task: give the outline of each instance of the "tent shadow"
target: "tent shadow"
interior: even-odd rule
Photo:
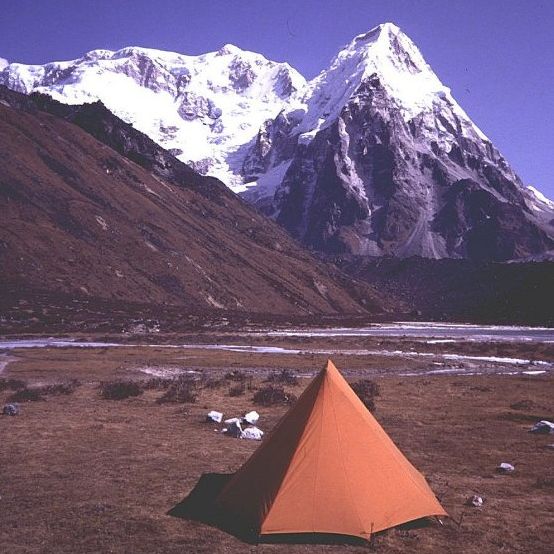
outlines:
[[[404,531],[416,530],[423,529],[433,526],[433,517],[424,517],[419,519],[418,519],[407,522],[400,525],[396,526],[396,529]]]
[[[178,518],[202,523],[219,529],[232,535],[245,543],[254,544],[266,543],[273,544],[329,544],[368,545],[367,541],[360,538],[345,535],[322,533],[298,533],[267,535],[260,536],[255,529],[246,528],[240,525],[236,518],[228,517],[216,508],[215,501],[217,496],[234,474],[204,473],[188,496],[168,511],[167,515]]]
[[[368,541],[362,538],[353,536],[329,533],[285,533],[281,534],[265,535],[259,538],[259,542],[266,544],[302,544],[335,545],[343,545],[362,546],[367,547]]]
[[[189,494],[180,502],[168,511],[167,515],[174,517],[203,523],[226,532],[247,543],[254,544],[258,543],[258,536],[256,530],[244,528],[236,519],[228,517],[217,509],[215,502],[218,495],[234,474],[204,473]]]

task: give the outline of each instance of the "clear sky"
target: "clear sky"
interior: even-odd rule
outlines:
[[[0,57],[24,63],[42,63],[75,58],[94,48],[118,49],[125,46],[136,45],[193,54],[216,50],[227,42],[245,49],[260,52],[270,59],[288,62],[310,79],[324,68],[336,52],[353,37],[385,21],[395,22],[414,40],[427,60],[470,116],[501,151],[526,183],[534,185],[554,199],[554,0],[200,0],[5,0],[0,7]]]

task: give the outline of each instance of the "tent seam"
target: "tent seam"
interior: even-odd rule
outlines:
[[[402,464],[403,459],[407,461],[411,468],[415,469],[411,461],[407,457],[390,438],[390,437],[386,431],[376,418],[367,409],[364,405],[364,408],[377,423],[379,432],[381,434],[388,440],[382,441],[382,445],[389,451],[394,458],[396,462]],[[423,484],[414,477],[410,470],[407,474],[412,483],[422,492],[428,492]],[[345,392],[341,390],[341,394],[349,401],[348,395]],[[424,481],[428,482],[423,475],[421,475]],[[349,386],[343,376],[341,375],[346,384]]]
[[[282,487],[294,459],[299,451],[302,440],[305,434],[305,429],[300,435],[296,445],[292,452],[282,476],[280,480],[274,497],[263,519],[260,523],[260,530],[269,516]],[[305,422],[306,423],[309,419],[309,414],[311,414],[315,405],[316,405],[318,398],[317,394],[315,396],[308,413],[308,417]],[[277,424],[279,428],[286,417],[286,413]],[[269,437],[270,438],[277,429],[273,430]],[[309,386],[314,386],[314,381]],[[249,463],[253,456],[246,462]]]

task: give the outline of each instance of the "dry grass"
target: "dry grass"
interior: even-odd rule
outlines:
[[[296,395],[286,391],[283,387],[272,385],[265,385],[256,392],[252,398],[254,404],[267,407],[271,406],[293,404],[296,400]]]
[[[32,553],[123,552],[283,552],[362,551],[369,548],[384,552],[551,552],[554,523],[554,496],[552,492],[552,450],[545,447],[554,441],[552,436],[527,433],[534,420],[554,417],[554,380],[550,377],[489,376],[380,379],[377,418],[406,455],[423,472],[448,512],[461,526],[448,519],[444,527],[434,524],[426,528],[397,528],[377,535],[372,546],[248,545],[216,528],[167,516],[166,512],[186,496],[204,472],[233,472],[258,447],[258,443],[229,438],[213,431],[218,426],[204,421],[208,409],[219,409],[228,417],[242,414],[252,408],[251,394],[231,398],[226,387],[200,387],[196,404],[156,404],[160,390],[146,390],[142,396],[112,403],[99,397],[96,379],[80,386],[74,393],[23,405],[20,417],[1,417],[0,492],[2,499],[0,542],[4,551]],[[42,379],[91,378],[91,366],[71,362],[83,369],[70,375],[58,369],[61,356],[67,364],[67,353],[42,351]],[[121,377],[119,352],[115,349],[100,355],[106,357],[101,374],[103,380]],[[260,427],[268,432],[289,407],[275,406],[260,409]],[[487,498],[481,509],[464,507],[465,499],[475,493]],[[22,363],[9,366],[9,378],[29,377],[28,368]],[[516,471],[510,475],[495,474],[495,467],[503,461],[515,464]],[[72,352],[74,358],[82,354],[89,361],[99,354]],[[302,378],[294,394],[299,394],[309,380]],[[0,403],[4,403],[11,390],[0,392]],[[266,375],[255,377],[255,385],[261,387]]]
[[[116,381],[102,382],[100,385],[100,393],[103,399],[110,400],[123,400],[129,398],[139,396],[144,393],[139,383],[134,381],[124,381],[118,380]]]
[[[361,379],[363,380],[356,381],[351,384],[354,391],[368,410],[373,413],[376,408],[376,399],[380,394],[379,384],[374,381],[367,379]]]

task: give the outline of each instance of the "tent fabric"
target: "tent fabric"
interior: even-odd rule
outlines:
[[[447,515],[422,475],[411,465],[359,399],[332,362],[328,361],[326,367],[318,374],[268,438],[236,473],[215,500],[220,508],[260,534],[323,533],[350,535],[368,539],[372,533],[427,516]]]

